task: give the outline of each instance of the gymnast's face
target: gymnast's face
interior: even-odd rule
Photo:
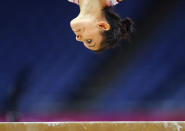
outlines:
[[[103,39],[102,32],[110,29],[109,24],[105,21],[97,21],[96,19],[84,18],[80,18],[76,17],[78,18],[73,19],[70,24],[72,29],[76,36],[76,40],[84,43],[84,46],[89,49],[93,51],[97,51],[105,47],[102,45],[101,44]]]

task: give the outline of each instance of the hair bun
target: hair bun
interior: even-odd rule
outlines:
[[[130,34],[134,32],[135,30],[134,25],[135,25],[132,19],[131,19],[127,17],[125,18],[121,21],[123,29],[123,32],[127,34]]]

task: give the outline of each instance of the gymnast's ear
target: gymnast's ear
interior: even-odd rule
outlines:
[[[97,27],[101,30],[104,31],[108,31],[110,29],[110,25],[105,21],[101,21],[97,23]]]

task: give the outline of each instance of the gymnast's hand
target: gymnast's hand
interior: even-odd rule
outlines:
[[[76,40],[82,42],[86,48],[95,52],[101,52],[107,49],[114,47],[118,41],[122,38],[126,38],[129,33],[131,32],[131,28],[133,24],[132,20],[128,18],[121,20],[121,19],[118,14],[117,14],[113,11],[111,7],[119,2],[119,0],[79,0],[79,2],[80,12],[78,16],[70,22],[71,27],[76,36]]]

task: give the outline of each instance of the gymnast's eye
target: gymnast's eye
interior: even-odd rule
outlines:
[[[92,41],[93,40],[89,39],[85,41],[88,41],[86,42],[90,44]]]

